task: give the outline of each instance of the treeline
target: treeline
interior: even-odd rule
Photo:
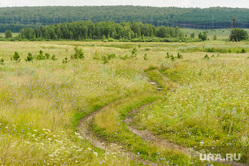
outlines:
[[[231,28],[233,16],[235,16],[237,21],[237,27],[242,28],[249,28],[249,9],[231,8],[223,8],[219,7],[202,9],[198,8],[182,8],[168,7],[166,8],[156,7],[126,6],[85,6],[81,7],[22,7],[0,8],[0,32],[4,32],[9,29],[13,32],[18,32],[24,28],[35,27],[39,28],[42,24],[43,26],[48,25],[66,22],[75,22],[91,20],[92,22],[109,21],[113,21],[117,23],[126,22],[139,22],[152,24],[157,27],[162,25],[164,26],[177,27],[175,26],[201,29],[224,28]]]
[[[84,21],[82,22],[64,23],[45,26],[41,26],[40,28],[29,28],[21,30],[18,37],[21,39],[35,40],[39,39],[54,40],[66,39],[73,40],[98,39],[125,39],[130,40],[136,38],[152,37],[169,38],[173,38],[177,37],[180,38],[184,37],[184,33],[180,29],[179,27],[168,27],[162,26],[156,27],[151,24],[145,24],[136,22],[132,23],[128,22],[117,23],[111,22],[100,22],[94,23],[91,21]]]

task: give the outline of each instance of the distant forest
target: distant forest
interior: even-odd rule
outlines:
[[[198,8],[185,8],[167,7],[168,8],[155,7],[122,6],[86,6],[82,7],[22,7],[0,8],[0,32],[4,32],[9,29],[13,32],[20,32],[21,29],[26,28],[33,28],[52,24],[56,24],[66,22],[74,22],[91,20],[93,22],[112,21],[116,23],[127,22],[139,22],[152,24],[156,27],[163,25],[163,26],[192,28],[203,29],[210,29],[231,28],[233,16],[237,17],[236,18],[237,27],[242,28],[249,28],[249,9],[231,8],[223,8],[219,7],[202,9]]]
[[[135,22],[131,24],[130,22],[114,23],[116,22],[100,22],[94,23],[91,21],[81,21],[83,22],[64,23],[42,26],[39,28],[30,28],[22,29],[18,37],[19,39],[36,40],[44,40],[42,39],[51,40],[57,40],[64,39],[73,40],[100,39],[115,40],[113,39],[121,40],[119,39],[127,40],[136,39],[140,40],[140,39],[144,40],[146,36],[147,37],[171,38],[184,38],[184,34],[179,27],[168,27],[162,26],[156,27],[151,24],[144,24],[140,22]]]

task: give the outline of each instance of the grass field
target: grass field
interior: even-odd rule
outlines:
[[[191,148],[195,146],[215,146],[238,147],[243,155],[241,162],[249,164],[248,151],[244,150],[249,144],[248,136],[249,102],[249,48],[247,42],[239,43],[231,43],[220,41],[209,41],[194,43],[164,43],[78,42],[46,42],[0,42],[0,57],[5,61],[0,63],[0,165],[7,165],[144,165],[148,161],[154,164],[169,165],[191,165],[191,160],[187,154],[174,148],[160,146],[154,142],[149,141],[131,131],[125,120],[132,111],[139,109],[133,116],[134,121],[130,125],[142,132],[146,131],[163,140],[184,148]],[[116,144],[118,149],[108,148],[96,148],[87,138],[87,132],[77,129],[81,118],[92,115],[88,128],[101,141],[108,145]],[[75,58],[77,53],[81,49],[84,54],[82,59]],[[29,52],[35,57],[33,61],[25,61]],[[20,62],[12,60],[16,51],[20,56]],[[45,57],[45,52],[51,56],[38,61],[39,54]],[[213,165],[224,165],[218,162]],[[54,61],[50,58],[55,55]],[[207,165],[197,160],[196,162]],[[98,110],[96,114],[92,113]]]
[[[187,37],[190,37],[190,34],[193,33],[195,34],[195,38],[198,38],[198,34],[201,32],[202,33],[207,32],[208,38],[209,40],[213,40],[214,39],[214,35],[218,36],[217,37],[217,40],[228,40],[229,38],[230,33],[231,35],[231,29],[206,29],[208,30],[202,29],[193,29],[185,28],[181,28],[181,29],[184,33],[185,35],[186,33]],[[243,29],[246,30],[248,33],[249,31],[249,29]]]

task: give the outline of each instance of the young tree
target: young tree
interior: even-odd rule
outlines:
[[[191,33],[190,37],[193,38],[195,38],[195,33]]]
[[[214,35],[214,38],[212,39],[217,40],[217,35]]]
[[[204,41],[208,39],[207,32],[205,32],[204,31],[202,40]]]
[[[203,34],[201,32],[198,34],[198,38],[202,40],[203,40]]]
[[[11,38],[12,37],[12,33],[11,30],[7,30],[5,33],[5,38]]]
[[[198,38],[204,41],[208,39],[207,36],[207,32],[204,32],[202,35],[201,31],[198,36]]]

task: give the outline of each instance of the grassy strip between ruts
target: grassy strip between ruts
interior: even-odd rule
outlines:
[[[125,117],[127,116],[129,112],[135,109],[138,109],[144,105],[148,104],[160,98],[160,97],[156,95],[146,94],[139,94],[141,95],[134,96],[114,103],[102,111],[98,113],[95,117],[92,128],[97,134],[109,142],[115,142],[122,145],[126,149],[134,153],[139,155],[143,158],[162,164],[168,164],[189,165],[189,158],[185,155],[176,151],[167,149],[163,149],[159,147],[157,147],[150,143],[142,139],[131,132],[130,132],[128,128],[124,122]]]

